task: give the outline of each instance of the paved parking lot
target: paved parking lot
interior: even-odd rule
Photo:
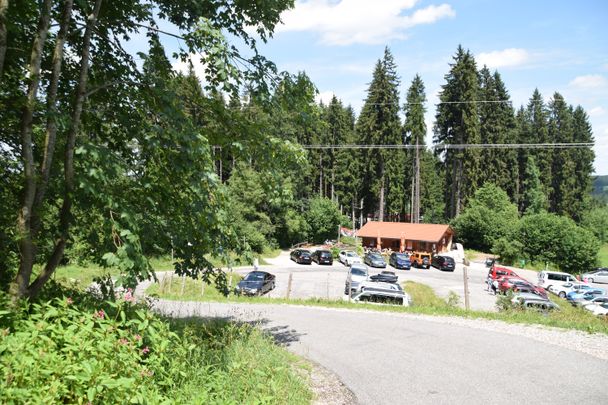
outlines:
[[[264,260],[271,264],[259,266],[260,270],[268,271],[276,276],[276,288],[268,294],[269,297],[286,298],[290,274],[292,278],[290,298],[306,298],[345,299],[344,291],[347,272],[347,267],[335,260],[333,265],[319,265],[313,262],[310,266],[297,264],[289,259],[289,252],[283,252],[276,258]],[[427,285],[434,289],[435,293],[442,298],[447,298],[451,290],[460,297],[460,306],[464,307],[464,291],[463,268],[462,263],[457,263],[455,272],[443,272],[434,268],[426,269],[396,270],[388,265],[387,270],[393,271],[399,276],[399,282],[412,281]],[[488,270],[483,263],[472,262],[468,267],[469,289],[469,298],[471,309],[476,310],[495,311],[496,296],[486,290],[486,279]],[[539,273],[529,270],[511,268],[522,277],[536,285]],[[244,274],[253,269],[248,267],[237,269],[239,273]],[[370,275],[378,273],[383,270],[369,267]],[[597,287],[606,288],[606,286],[598,283]]]

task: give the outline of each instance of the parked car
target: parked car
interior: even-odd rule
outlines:
[[[514,271],[506,268],[494,265],[495,266],[491,267],[488,273],[488,277],[494,280],[496,280],[500,278],[505,276],[514,277],[520,277]]]
[[[327,264],[331,265],[333,264],[333,260],[332,253],[328,250],[316,250],[312,255],[312,260],[318,264]]]
[[[390,271],[382,271],[381,273],[373,275],[369,277],[371,281],[378,282],[397,283],[398,279],[398,277],[394,272]]]
[[[567,273],[550,271],[540,271],[538,277],[538,285],[546,289],[550,289],[554,285],[560,285],[571,282],[579,282],[573,275]]]
[[[489,268],[490,268],[495,265],[496,259],[492,258],[486,258],[485,262],[484,262],[486,267]]]
[[[505,294],[508,290],[515,289],[519,287],[530,287],[531,290],[533,290],[532,286],[527,280],[519,278],[513,277],[503,277],[498,280],[498,292]]]
[[[312,256],[310,251],[309,250],[301,249],[296,249],[292,251],[289,258],[299,264],[311,264],[312,262]]]
[[[374,252],[368,252],[364,257],[364,258],[363,262],[369,266],[372,267],[384,268],[386,267],[386,263],[382,255],[378,253]]]
[[[608,269],[599,269],[601,270],[587,273],[581,275],[581,279],[586,281],[590,283],[608,283]]]
[[[440,255],[434,255],[431,261],[431,266],[436,268],[442,271],[449,271],[453,272],[455,268],[455,261],[452,257]]]
[[[413,252],[410,257],[411,265],[414,267],[420,268],[420,267],[424,268],[429,269],[431,264],[431,257],[430,253],[422,252]]]
[[[585,302],[581,302],[581,306],[582,306],[586,309],[590,306],[598,305],[606,303],[608,303],[608,296],[592,296],[589,300]]]
[[[350,266],[355,263],[361,263],[363,262],[361,258],[355,252],[346,250],[347,251],[341,251],[339,254],[339,261],[343,264],[347,266]]]
[[[363,283],[362,288],[353,297],[354,302],[368,302],[397,305],[410,306],[412,301],[410,296],[397,284],[378,282],[368,283]]]
[[[585,308],[597,316],[608,316],[608,303],[602,303],[600,304],[586,305]]]
[[[553,285],[549,288],[549,291],[557,295],[562,298],[565,298],[567,294],[575,290],[591,289],[592,287],[586,284],[582,283],[577,283],[570,282],[560,285],[559,284]]]
[[[410,270],[411,267],[411,263],[409,257],[406,253],[397,253],[395,252],[390,255],[389,260],[389,265],[397,269],[401,269]]]
[[[247,274],[235,287],[237,294],[250,295],[261,295],[275,288],[275,275],[262,271],[254,271]]]
[[[559,309],[558,305],[547,299],[540,297],[536,294],[524,293],[515,294],[511,302],[516,303],[527,309],[534,309],[542,311],[546,311]]]
[[[576,290],[569,293],[566,296],[567,299],[572,305],[577,306],[583,305],[584,302],[589,301],[594,298],[598,296],[606,295],[606,291],[604,289],[596,288],[592,288],[590,289],[580,290]]]
[[[368,280],[369,271],[366,265],[362,263],[353,263],[348,272],[347,277],[345,284],[345,294],[349,294],[349,287],[350,285],[351,293],[353,294],[359,291],[361,284],[362,283]]]

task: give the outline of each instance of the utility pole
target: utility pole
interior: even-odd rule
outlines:
[[[468,280],[468,267],[464,265],[463,270],[464,288],[465,308],[468,312],[470,309],[469,295]]]
[[[420,145],[417,143],[415,151],[415,161],[414,184],[414,190],[413,213],[413,223],[420,223],[420,158],[419,153]]]

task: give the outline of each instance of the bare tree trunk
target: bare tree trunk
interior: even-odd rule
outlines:
[[[37,233],[39,226],[38,212],[45,195],[50,175],[55,147],[57,128],[56,121],[57,107],[56,103],[59,79],[61,74],[64,51],[64,45],[72,13],[73,0],[65,0],[64,7],[60,22],[60,27],[57,36],[52,63],[52,72],[47,93],[47,108],[48,114],[46,128],[45,145],[42,165],[40,171],[40,180],[37,188],[33,211],[33,234]]]
[[[18,240],[20,255],[20,266],[16,277],[11,289],[11,294],[16,298],[25,297],[35,258],[35,249],[31,232],[31,218],[36,189],[36,171],[33,153],[33,142],[32,138],[33,116],[40,79],[40,72],[43,47],[49,30],[51,7],[51,0],[45,0],[41,9],[37,33],[33,43],[32,51],[29,66],[29,80],[27,98],[22,112],[21,123],[21,143],[22,149],[21,154],[24,173],[24,184],[20,209],[17,220]]]
[[[70,129],[67,136],[64,163],[65,187],[63,203],[60,212],[60,227],[59,225],[60,235],[56,241],[53,252],[41,274],[34,281],[28,289],[28,293],[29,297],[37,295],[39,291],[55,270],[62,258],[69,233],[71,214],[72,196],[74,189],[74,169],[73,160],[76,138],[79,128],[83,106],[85,100],[87,83],[90,54],[90,43],[93,31],[96,24],[102,0],[96,0],[92,13],[88,17],[87,25],[84,34],[79,78],[78,85]]]
[[[6,15],[9,4],[9,0],[0,0],[0,80],[2,76],[6,53],[8,40],[7,39]]]

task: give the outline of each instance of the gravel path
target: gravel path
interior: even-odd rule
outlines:
[[[548,402],[569,404],[573,397],[582,402],[605,403],[608,396],[608,385],[601,383],[594,377],[608,374],[608,336],[543,327],[509,324],[499,321],[453,317],[438,317],[396,313],[285,305],[234,304],[158,301],[155,306],[160,312],[177,317],[220,317],[257,323],[293,352],[306,357],[336,374],[357,397],[358,402],[371,404],[418,403],[482,404],[493,403]]]

